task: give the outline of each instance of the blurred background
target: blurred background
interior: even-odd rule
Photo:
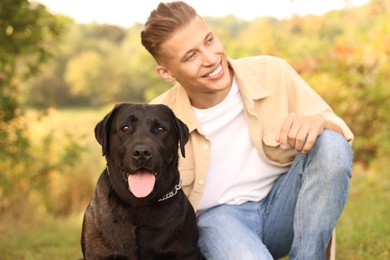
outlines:
[[[117,14],[116,20],[100,19],[93,2],[51,0],[36,2],[25,0],[1,0],[0,5],[0,259],[73,259],[81,257],[80,240],[82,215],[94,191],[96,181],[105,164],[100,147],[94,137],[93,128],[117,102],[147,102],[171,86],[159,79],[154,72],[155,62],[140,44],[140,33],[147,16],[159,1],[150,1],[134,10],[128,2],[125,13],[118,0],[106,2],[106,6],[95,5],[106,13]],[[270,4],[262,6],[266,1],[251,1],[246,4],[242,1],[189,1],[207,21],[210,26],[225,45],[228,56],[235,58],[256,55],[273,55],[286,59],[350,126],[356,137],[354,142],[355,160],[349,200],[337,226],[336,259],[390,259],[390,166],[388,161],[390,147],[390,0],[368,0],[355,5],[353,1],[328,1],[338,4],[332,7],[316,6],[321,1],[309,0],[271,1],[280,4],[273,10]],[[237,5],[224,8],[227,2]],[[243,4],[251,11],[246,15]],[[120,20],[121,13],[128,16]],[[104,8],[111,5],[113,9]]]

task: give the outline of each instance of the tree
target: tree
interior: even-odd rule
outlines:
[[[18,96],[24,81],[28,78],[38,73],[41,66],[50,57],[51,53],[50,45],[59,38],[64,31],[65,27],[65,21],[63,17],[55,16],[49,13],[45,6],[38,4],[30,3],[26,0],[4,0],[0,2],[0,40],[1,44],[0,53],[0,112],[0,154],[0,160],[12,151],[3,149],[12,146],[19,141],[19,137],[12,141],[8,133],[13,129],[9,129],[11,124],[21,116],[20,104],[18,102]]]
[[[72,58],[67,64],[65,76],[65,81],[69,84],[72,95],[81,96],[92,106],[100,106],[111,102],[123,92],[124,84],[126,77],[126,73],[120,63],[120,59],[116,59],[115,54],[112,50],[106,54],[91,50],[87,50]]]
[[[13,178],[28,162],[29,157],[27,152],[28,142],[26,135],[22,106],[18,98],[23,90],[23,85],[26,80],[39,72],[41,67],[50,57],[53,50],[51,46],[55,46],[55,43],[65,31],[68,19],[61,16],[56,16],[49,13],[45,6],[25,0],[2,0],[0,4],[0,124],[0,184],[0,195],[5,196],[10,193],[17,184],[13,183]],[[10,201],[3,197],[0,201],[0,211]]]

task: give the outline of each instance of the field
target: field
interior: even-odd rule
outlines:
[[[336,259],[390,259],[390,225],[388,219],[390,215],[390,172],[382,171],[362,168],[359,164],[355,164],[352,179],[350,196],[344,212],[336,228],[337,232]],[[41,259],[81,259],[80,238],[82,215],[82,210],[86,205],[85,199],[76,204],[77,198],[69,201],[77,205],[67,217],[55,217],[44,210],[36,210],[31,207],[23,211],[23,215],[16,219],[4,218],[0,225],[0,259]],[[69,135],[73,138],[79,138],[86,150],[78,163],[74,165],[72,176],[82,179],[76,173],[82,174],[88,180],[69,187],[61,187],[68,191],[61,193],[67,196],[79,190],[86,189],[90,197],[96,179],[104,164],[100,149],[94,138],[93,129],[95,125],[112,107],[106,107],[99,110],[76,110],[52,111],[46,116],[32,123],[29,130],[36,141],[33,145],[39,145],[40,136],[49,132],[53,133],[54,143],[59,144],[59,140],[65,135]],[[61,175],[61,184],[55,185],[62,185],[73,182],[65,181],[67,177]],[[36,119],[39,117],[31,116]]]

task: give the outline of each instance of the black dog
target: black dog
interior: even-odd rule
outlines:
[[[81,240],[82,251],[85,259],[139,259],[143,260],[154,259],[202,259],[198,246],[198,234],[194,210],[181,188],[181,184],[178,168],[178,153],[179,143],[182,155],[185,156],[184,146],[188,139],[189,135],[187,126],[177,118],[167,106],[163,105],[119,104],[95,127],[95,137],[101,145],[107,162],[107,167],[99,177],[94,197],[88,206],[84,215]]]

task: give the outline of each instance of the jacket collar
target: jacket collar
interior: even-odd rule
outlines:
[[[251,75],[247,68],[242,65],[239,60],[235,60],[230,58],[228,58],[229,65],[233,68],[234,74],[243,99],[251,100],[254,101],[259,100],[270,95],[263,87],[260,82],[254,80],[255,77]]]

